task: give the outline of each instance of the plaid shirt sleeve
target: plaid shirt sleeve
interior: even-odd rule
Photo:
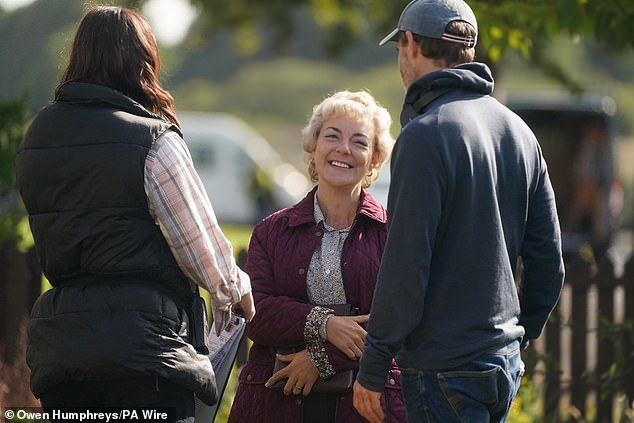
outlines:
[[[192,159],[183,139],[175,131],[168,131],[159,137],[149,151],[145,164],[145,191],[148,199],[149,211],[160,228],[178,264],[188,278],[211,293],[213,303],[216,308],[224,309],[228,306],[239,301],[241,297],[251,291],[250,280],[247,274],[236,265],[232,247],[219,226],[213,209],[205,189],[193,165]]]

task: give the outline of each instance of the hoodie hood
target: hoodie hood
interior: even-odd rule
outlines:
[[[401,124],[404,126],[414,115],[419,114],[414,105],[418,100],[431,91],[438,92],[438,96],[455,89],[467,90],[484,95],[490,95],[493,91],[494,85],[494,81],[490,70],[486,64],[475,62],[463,64],[429,73],[413,82],[407,91],[401,116]],[[431,96],[430,102],[438,97]]]

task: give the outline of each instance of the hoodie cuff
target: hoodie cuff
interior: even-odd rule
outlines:
[[[385,388],[385,382],[392,363],[391,359],[387,361],[380,357],[373,356],[373,351],[367,348],[367,342],[363,353],[359,361],[359,371],[357,377],[358,382],[367,389],[376,392],[383,392]]]

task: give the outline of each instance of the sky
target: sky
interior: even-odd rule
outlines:
[[[196,9],[191,6],[187,0],[150,0],[143,9],[143,13],[149,20],[155,34],[161,43],[170,46],[178,44],[185,36],[190,25],[196,17]],[[25,6],[34,2],[36,0],[0,0],[0,5],[6,10],[10,11]]]

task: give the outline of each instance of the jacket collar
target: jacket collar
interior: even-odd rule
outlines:
[[[314,197],[317,189],[317,185],[299,202],[291,207],[289,215],[289,227],[297,226],[310,223],[315,223],[314,214]],[[387,219],[385,208],[364,188],[361,192],[361,198],[360,205],[357,211],[357,220],[361,215],[380,223],[386,223]]]
[[[68,82],[59,87],[56,93],[55,100],[58,101],[79,104],[107,104],[121,110],[138,116],[157,119],[165,121],[161,116],[153,113],[148,110],[139,103],[119,91],[103,85],[81,82]],[[182,136],[182,132],[176,125],[172,125],[170,129],[172,129]]]

